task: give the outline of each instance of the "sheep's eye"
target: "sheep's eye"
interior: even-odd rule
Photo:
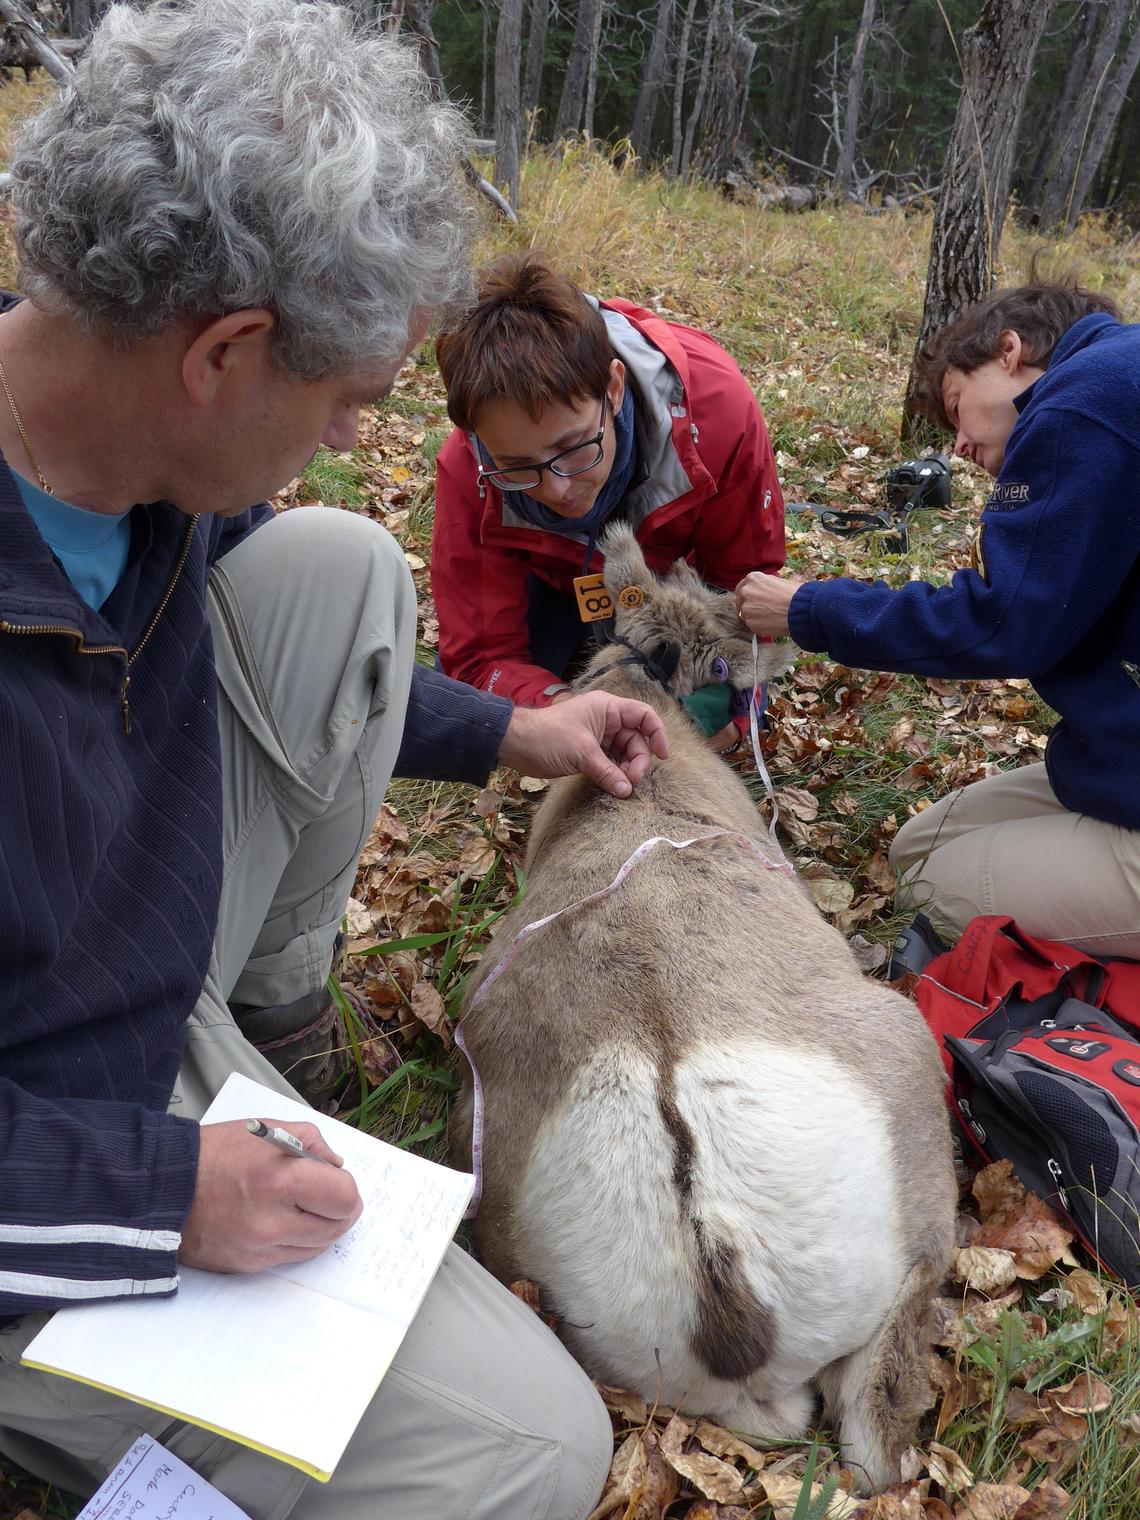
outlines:
[[[717,656],[712,663],[712,676],[718,682],[726,682],[729,678],[729,668],[727,663],[723,657]]]

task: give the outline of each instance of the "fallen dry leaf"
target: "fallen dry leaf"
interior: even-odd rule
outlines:
[[[647,1454],[646,1474],[632,1494],[622,1520],[664,1520],[665,1511],[676,1496],[680,1487],[676,1472],[658,1448],[657,1438],[649,1431],[641,1438]]]
[[[1016,1214],[1020,1209],[1026,1194],[1025,1188],[1013,1173],[1012,1163],[1008,1158],[989,1165],[978,1172],[970,1189],[978,1205],[981,1219],[984,1223],[995,1215]]]
[[[926,1451],[926,1463],[931,1478],[946,1492],[953,1496],[967,1491],[974,1483],[973,1473],[957,1453],[950,1448],[936,1441],[931,1441]]]
[[[955,1520],[1012,1520],[1018,1509],[1030,1497],[1028,1489],[1012,1484],[979,1483],[974,1486],[954,1510]]]
[[[915,1482],[894,1485],[861,1504],[853,1513],[851,1520],[925,1520],[921,1490]]]
[[[432,984],[426,981],[419,981],[411,988],[410,999],[412,1013],[430,1032],[434,1034],[448,1047],[454,1044],[454,1036],[452,1025],[447,1015],[442,997]]]
[[[807,883],[813,899],[820,911],[826,914],[836,913],[849,906],[854,897],[855,891],[854,886],[851,882],[831,876],[819,876],[809,879]]]
[[[509,1284],[509,1291],[523,1302],[536,1313],[541,1313],[539,1284],[532,1279],[519,1279]]]
[[[810,823],[817,818],[819,811],[819,799],[815,795],[803,788],[792,786],[780,787],[777,793],[777,803],[782,816],[792,815],[803,822]]]
[[[502,797],[500,793],[490,788],[484,788],[477,795],[472,805],[474,812],[479,816],[486,819],[492,817],[497,813],[502,802]]]
[[[473,833],[465,840],[459,855],[459,865],[463,874],[469,877],[481,878],[487,874],[494,864],[497,852],[493,844],[482,833]]]
[[[1077,1268],[1067,1274],[1063,1279],[1064,1289],[1071,1295],[1081,1312],[1087,1315],[1096,1315],[1108,1306],[1108,1292],[1105,1284],[1091,1272],[1083,1268]]]
[[[1108,1409],[1112,1401],[1112,1392],[1101,1379],[1093,1374],[1084,1372],[1067,1384],[1047,1391],[1046,1398],[1053,1407],[1068,1414],[1083,1415],[1102,1412]]]
[[[1069,1248],[1075,1235],[1035,1194],[1028,1193],[1012,1172],[1012,1164],[1006,1160],[987,1166],[974,1180],[973,1191],[982,1215],[982,1225],[974,1245],[992,1247],[1010,1252],[1018,1276],[1030,1280],[1039,1278],[1060,1260],[1077,1266]]]
[[[1068,1514],[1073,1502],[1072,1497],[1061,1487],[1049,1477],[1044,1477],[1032,1490],[1029,1497],[1016,1511],[1013,1520],[1063,1520]]]
[[[720,1503],[732,1504],[745,1500],[742,1477],[735,1467],[704,1451],[686,1453],[684,1447],[694,1432],[695,1422],[675,1414],[669,1421],[661,1438],[660,1451],[676,1472],[705,1497]]]
[[[755,1471],[761,1470],[770,1455],[763,1452],[745,1442],[730,1432],[709,1422],[701,1420],[696,1423],[694,1435],[704,1449],[717,1457],[740,1457]]]
[[[748,1520],[750,1511],[742,1506],[725,1506],[702,1499],[694,1502],[684,1513],[682,1520]]]
[[[795,1511],[803,1485],[803,1477],[790,1473],[776,1473],[766,1470],[758,1478],[757,1487],[762,1486],[776,1520],[790,1520]],[[863,1508],[862,1503],[840,1488],[833,1496],[826,1511],[827,1520],[854,1520]],[[812,1483],[811,1498],[815,1502],[822,1485]],[[911,1516],[904,1516],[902,1520],[911,1520]]]
[[[521,776],[519,784],[521,789],[524,793],[535,794],[540,793],[548,789],[550,782],[545,779],[525,776]]]
[[[1009,1287],[1016,1279],[1018,1274],[1013,1255],[1008,1250],[992,1247],[971,1245],[956,1251],[953,1268],[955,1280],[986,1295],[1000,1292]]]
[[[648,1420],[649,1414],[645,1399],[640,1394],[602,1384],[595,1383],[607,1409],[618,1414],[629,1423],[636,1426],[644,1426]]]

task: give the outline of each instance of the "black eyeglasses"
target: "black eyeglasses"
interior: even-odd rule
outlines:
[[[488,481],[501,491],[506,493],[533,489],[541,483],[542,471],[547,470],[561,478],[570,478],[594,468],[602,461],[608,397],[603,395],[601,406],[598,431],[592,438],[561,452],[542,462],[509,469],[483,468],[479,470],[479,482]]]

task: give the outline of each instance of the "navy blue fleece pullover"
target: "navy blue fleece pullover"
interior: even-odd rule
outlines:
[[[191,1203],[198,1155],[198,1125],[165,1113],[183,1050],[185,1021],[203,986],[216,922],[221,884],[221,782],[214,663],[203,598],[210,564],[272,515],[265,505],[231,518],[189,518],[166,503],[134,508],[128,568],[99,613],[84,603],[36,529],[6,465],[0,462],[0,1318],[67,1303],[175,1290],[180,1230]],[[417,666],[396,773],[481,782],[494,762],[512,706]]]
[[[850,666],[962,678],[1026,677],[1060,716],[1045,753],[1053,792],[1067,809],[1130,828],[1140,828],[1140,328],[1099,313],[1079,320],[1061,339],[1044,374],[1014,401],[1020,414],[1008,442],[1004,464],[981,516],[980,569],[962,569],[943,588],[916,581],[897,589],[845,579],[808,583],[796,591],[789,606],[790,635],[805,649],[824,652]]]

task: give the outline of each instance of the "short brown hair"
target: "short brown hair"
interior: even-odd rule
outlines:
[[[1063,334],[1083,317],[1100,311],[1120,319],[1120,311],[1111,299],[1075,285],[1034,283],[1014,289],[994,292],[939,330],[916,357],[915,405],[943,427],[954,431],[944,409],[942,390],[945,373],[952,366],[968,374],[1000,354],[1000,334],[1009,329],[1021,337],[1026,363],[1045,368]]]
[[[505,255],[480,273],[475,306],[444,327],[436,343],[437,360],[447,392],[448,413],[455,426],[474,432],[479,409],[490,401],[509,400],[519,404],[535,422],[554,400],[571,405],[588,398],[600,398],[608,386],[613,352],[602,316],[570,279],[550,268],[538,255]]]

